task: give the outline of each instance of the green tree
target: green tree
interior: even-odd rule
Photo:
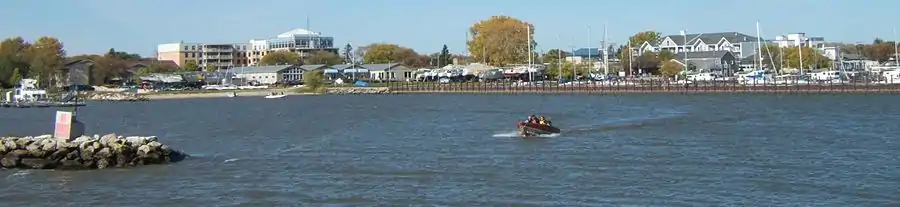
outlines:
[[[150,68],[145,68],[147,67],[139,69],[138,69],[132,77],[135,84],[139,84],[143,82],[142,81],[141,77],[144,76],[148,75],[152,73]]]
[[[21,81],[23,77],[21,73],[19,68],[15,68],[9,80],[9,83],[12,84],[17,84]]]
[[[260,65],[300,65],[301,61],[299,54],[294,52],[286,51],[277,51],[271,52],[262,57],[260,61]]]
[[[549,51],[544,54],[542,58],[541,58],[544,63],[548,63],[552,64],[554,63],[558,63],[560,59],[564,59],[567,57],[571,56],[571,53],[565,51],[560,49],[550,49]]]
[[[325,79],[322,70],[312,70],[314,71],[310,71],[304,72],[302,79],[304,87],[308,89],[309,90],[317,90],[325,86]]]
[[[657,53],[657,57],[659,61],[668,61],[674,59],[675,59],[675,54],[670,51],[664,50],[661,51]]]
[[[801,52],[802,54],[802,67],[804,70],[808,70],[812,68],[831,68],[832,64],[830,59],[822,55],[814,49],[807,47],[802,47],[799,49],[796,47],[786,47],[788,48],[783,48],[784,52],[784,60],[786,68],[794,68],[801,69]]]
[[[467,43],[470,54],[477,60],[484,60],[487,64],[500,67],[517,63],[525,63],[529,57],[529,44],[533,50],[537,45],[533,37],[529,43],[528,36],[534,34],[534,26],[528,23],[512,17],[502,16],[494,16],[486,20],[481,21],[471,26],[469,31],[472,38]]]
[[[781,48],[775,44],[766,44],[761,47],[762,49],[761,55],[763,59],[760,64],[765,68],[776,69],[774,70],[780,71],[783,69],[784,65],[782,61],[782,50],[785,48]],[[758,58],[755,54],[753,58]]]
[[[183,71],[199,71],[200,69],[199,64],[198,66],[197,61],[193,60],[186,60],[182,68]]]
[[[401,63],[409,67],[427,67],[429,64],[429,57],[421,55],[409,48],[402,47],[395,44],[387,44],[377,43],[365,47],[364,62],[368,64],[400,63]]]
[[[443,67],[447,65],[452,64],[452,58],[453,60],[452,54],[450,54],[449,50],[446,44],[444,44],[442,49],[438,57],[437,62],[437,67]]]
[[[636,68],[634,64],[631,62],[635,62],[633,60],[637,58],[632,53],[632,49],[624,45],[618,50],[619,52],[617,56],[620,61],[620,65],[623,70],[623,72],[626,72],[626,75],[630,75],[635,68]]]
[[[316,64],[335,65],[340,64],[344,61],[341,57],[336,54],[330,52],[322,51],[317,51],[315,52],[314,52],[308,57],[304,59],[304,64]]]
[[[30,72],[31,76],[39,80],[39,84],[44,84],[44,86],[53,86],[51,84],[58,70],[62,65],[66,54],[62,43],[55,38],[46,36],[44,37],[40,37],[32,46],[30,52]]]
[[[353,48],[351,44],[349,42],[344,48],[344,54],[343,52],[344,58],[344,63],[352,63],[353,61]]]
[[[205,68],[205,71],[208,72],[215,72],[219,69],[217,67],[211,64],[207,64]]]
[[[684,69],[683,65],[677,62],[670,60],[666,60],[668,61],[663,61],[659,67],[660,69],[660,74],[663,76],[668,77],[672,77],[682,72]]]
[[[629,37],[629,42],[631,43],[631,47],[636,48],[640,47],[644,42],[654,43],[660,39],[661,35],[659,32],[651,31],[643,31],[645,32],[640,32],[633,35]]]
[[[141,60],[142,58],[139,54],[117,51],[113,48],[110,48],[106,54],[107,56],[117,58],[123,60],[127,60],[132,61]]]

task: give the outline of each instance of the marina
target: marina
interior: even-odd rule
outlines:
[[[36,108],[59,107],[71,107],[86,106],[85,102],[78,100],[76,93],[72,92],[63,94],[58,100],[51,99],[46,90],[40,89],[36,86],[37,81],[33,79],[22,79],[19,84],[19,87],[12,91],[5,92],[5,98],[3,102],[0,102],[0,107],[7,108]]]

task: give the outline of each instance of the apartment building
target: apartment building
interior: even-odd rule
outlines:
[[[338,54],[338,48],[334,47],[334,38],[329,36],[324,36],[320,33],[298,28],[279,34],[273,38],[265,39],[254,39],[246,43],[221,44],[217,43],[183,43],[185,42],[161,44],[157,46],[157,60],[171,60],[183,67],[185,63],[193,61],[203,68],[212,67],[222,70],[236,67],[257,66],[263,57],[270,52],[275,51],[289,51],[299,53],[301,58],[309,56],[312,52],[319,51],[325,51]]]
[[[204,68],[212,67],[218,70],[222,70],[234,67],[246,65],[248,62],[246,56],[247,44],[216,44],[188,43],[181,42],[175,43],[161,44],[157,46],[157,60],[169,60],[175,62],[179,67],[183,67],[188,62],[195,62],[200,68]]]
[[[697,52],[720,51],[728,51],[738,58],[744,58],[755,54],[758,46],[757,42],[759,41],[757,37],[737,32],[720,32],[716,33],[708,33],[692,34],[674,35],[662,36],[659,40],[651,42],[645,42],[638,46],[633,46],[636,51],[635,56],[647,51],[658,52],[663,50],[672,52],[677,54],[683,52]]]

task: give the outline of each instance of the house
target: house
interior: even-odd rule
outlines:
[[[59,77],[57,79],[57,85],[66,88],[74,86],[91,86],[92,75],[95,63],[93,60],[87,59],[82,59],[80,60],[71,60],[66,62],[60,69]]]
[[[708,72],[719,72],[723,74],[731,74],[737,72],[739,64],[735,55],[729,51],[704,51],[700,52],[688,52],[677,55],[672,61],[676,61],[689,70]],[[690,66],[685,65],[687,62]]]
[[[675,53],[688,52],[721,51],[729,51],[733,55],[739,59],[747,57],[755,53],[758,48],[758,41],[757,37],[735,32],[721,32],[717,33],[706,33],[696,34],[674,35],[665,36],[656,41],[650,42],[645,42],[640,45],[632,46],[636,51],[636,56],[645,52],[652,52],[667,51]]]
[[[335,65],[331,66],[331,69],[326,69],[325,75],[331,77],[345,77],[353,79],[364,77],[369,77],[369,70],[365,68],[358,64],[341,64],[339,65]]]
[[[159,67],[153,72],[164,71],[176,71],[179,67],[174,61],[168,60],[142,60],[138,61],[130,61],[125,63],[125,67],[122,72],[118,77],[114,77],[109,80],[117,83],[124,82],[128,82],[133,80],[134,75],[138,73],[141,69],[153,66],[154,67]]]
[[[244,80],[262,85],[270,85],[278,83],[299,83],[302,79],[303,69],[298,66],[290,65],[273,65],[271,66],[238,67],[230,69],[229,72],[233,73],[236,77]]]
[[[365,64],[360,66],[363,68],[368,69],[370,79],[380,81],[404,81],[414,79],[413,73],[415,71],[399,63],[390,63],[388,64]]]

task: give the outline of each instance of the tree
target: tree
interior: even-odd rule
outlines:
[[[635,67],[632,63],[634,58],[631,49],[623,45],[618,51],[619,51],[618,55],[618,59],[620,60],[621,67],[624,71],[626,75],[630,75]]]
[[[558,63],[559,59],[564,59],[567,57],[571,56],[571,53],[565,51],[560,49],[550,49],[549,51],[544,54],[542,58],[541,58],[544,63],[551,63],[549,64]]]
[[[682,72],[684,69],[683,65],[677,62],[670,60],[666,60],[668,61],[663,61],[659,67],[660,69],[660,74],[663,76],[667,77],[671,77],[676,75]]]
[[[363,47],[356,48],[353,53],[353,56],[354,58],[352,63],[363,63],[365,58],[366,57],[364,57],[368,50],[368,48],[367,46],[363,46]]]
[[[331,66],[331,65],[335,65],[340,64],[344,61],[342,58],[335,54],[330,52],[322,51],[315,51],[317,52],[313,52],[310,56],[305,59],[304,60],[304,64],[323,64]]]
[[[217,67],[211,64],[206,64],[205,68],[205,72],[215,72],[219,69]]]
[[[637,48],[641,46],[644,42],[648,42],[653,43],[659,40],[661,36],[662,35],[658,32],[652,31],[643,31],[645,32],[640,32],[635,34],[630,37],[629,38],[629,42],[633,48]]]
[[[312,70],[314,71],[309,71],[304,73],[302,79],[304,87],[309,89],[310,90],[316,90],[324,86],[325,84],[323,71],[321,70]]]
[[[472,39],[467,42],[469,52],[478,60],[484,60],[487,64],[500,67],[516,63],[525,63],[529,56],[535,54],[529,54],[529,44],[533,49],[537,44],[533,39],[528,43],[528,36],[534,34],[534,26],[529,23],[507,16],[500,16],[494,16],[486,20],[483,20],[470,27],[470,32]]]
[[[447,65],[452,64],[452,54],[450,54],[449,50],[446,44],[444,44],[442,49],[438,57],[437,62],[437,67],[443,67]]]
[[[134,83],[138,84],[142,83],[141,77],[144,76],[145,76],[151,73],[150,68],[141,68],[134,72],[136,73],[132,75]]]
[[[196,60],[186,60],[182,68],[183,71],[199,71],[200,69],[199,65],[197,64]]]
[[[46,86],[51,86],[49,83],[52,83],[58,70],[62,65],[66,54],[62,43],[55,38],[46,36],[38,39],[30,49],[30,72],[31,76],[36,78],[42,83],[48,83]]]
[[[344,54],[344,62],[347,63],[352,63],[353,61],[353,47],[349,43],[345,46],[343,56]]]
[[[762,49],[761,55],[763,59],[760,64],[765,68],[776,69],[774,70],[781,71],[784,67],[782,60],[782,53],[781,51],[785,48],[781,48],[775,44],[766,44],[761,47]],[[758,58],[755,54],[752,58]]]
[[[790,68],[794,68],[801,69],[801,52],[802,54],[802,68],[806,69],[815,68],[831,68],[832,65],[831,60],[826,57],[822,56],[819,52],[814,49],[807,47],[802,47],[799,49],[796,47],[787,47],[783,49],[785,54],[784,55],[785,67]]]
[[[668,61],[674,59],[675,59],[675,54],[670,51],[666,50],[663,50],[657,53],[657,57],[659,61]]]
[[[293,52],[281,50],[282,51],[278,51],[270,52],[261,58],[260,65],[300,65],[301,60],[299,54]]]
[[[636,64],[638,65],[638,68],[645,70],[651,70],[658,69],[658,68],[660,64],[660,60],[658,59],[656,54],[652,52],[646,51],[640,56],[635,60],[637,60]]]
[[[366,47],[366,52],[363,59],[368,64],[400,63],[401,63],[409,67],[427,67],[429,64],[429,58],[426,56],[420,55],[413,50],[409,48],[402,47],[395,44],[372,44]]]
[[[110,57],[112,57],[123,60],[128,60],[132,61],[141,60],[142,58],[139,54],[117,51],[113,48],[110,48],[107,53],[106,55]]]
[[[22,38],[21,37],[5,38],[0,45],[0,88],[2,85],[11,86],[19,82],[8,82],[13,74],[14,69],[19,69],[22,76],[27,77],[28,73],[30,59],[27,54],[30,50],[31,45]]]
[[[12,85],[17,84],[21,81],[23,77],[21,73],[19,68],[15,68],[10,78],[8,83],[9,83]]]

